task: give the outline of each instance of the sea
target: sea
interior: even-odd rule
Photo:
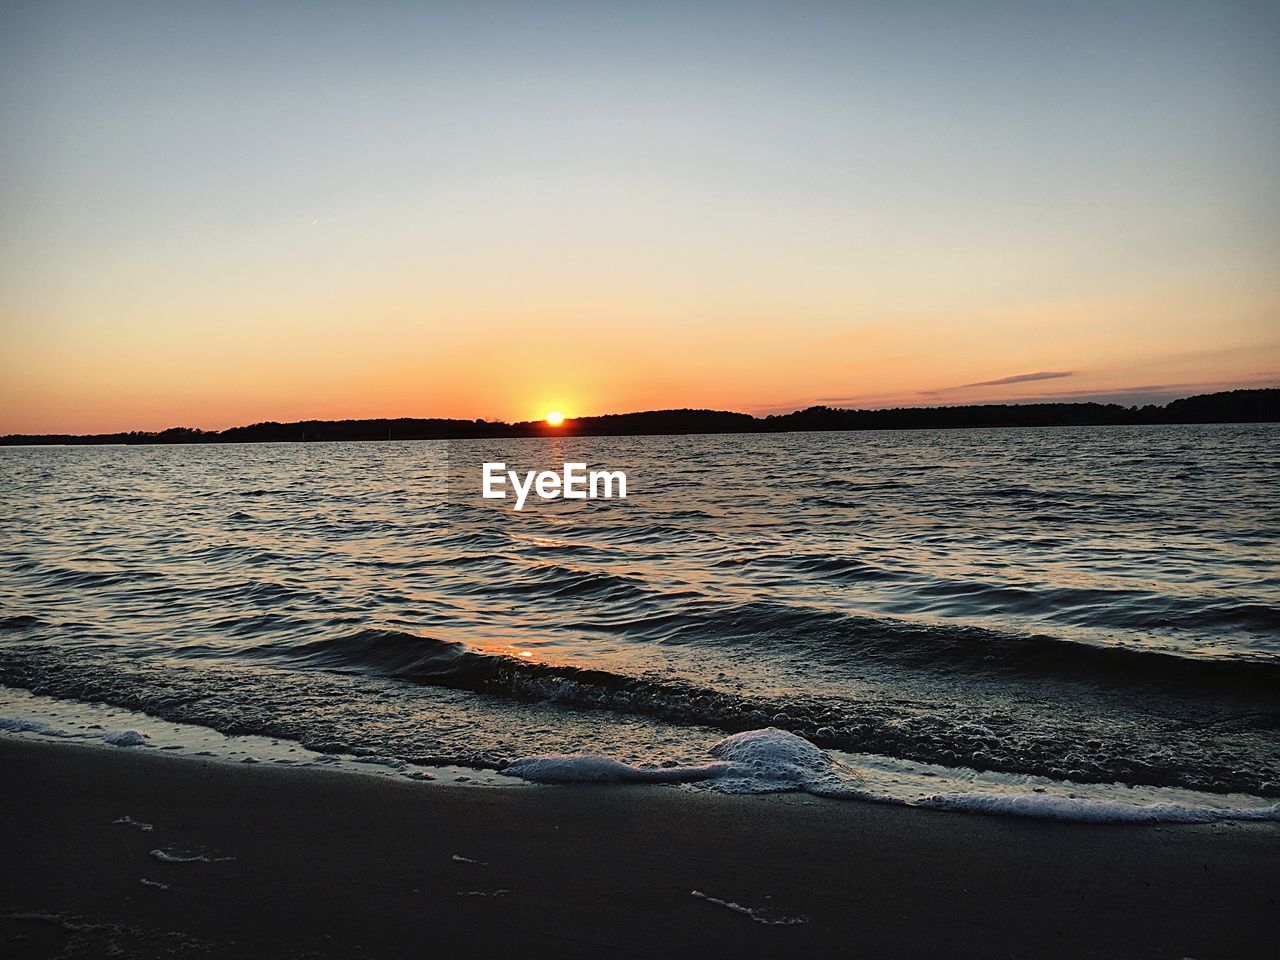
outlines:
[[[489,783],[608,781],[751,793],[801,789],[824,796],[1067,819],[1132,820],[1280,819],[1280,425],[1165,425],[457,441],[0,447],[0,729],[11,735],[85,738],[179,751],[219,740],[227,757],[292,764],[367,762],[395,774]],[[483,463],[559,471],[565,461],[627,473],[626,499],[491,501],[480,496]]]

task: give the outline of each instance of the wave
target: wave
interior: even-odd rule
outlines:
[[[951,669],[968,666],[986,672],[1029,673],[1040,679],[1076,680],[1091,679],[1112,684],[1123,682],[1190,684],[1203,694],[1207,686],[1225,685],[1238,691],[1261,690],[1273,695],[1280,687],[1280,662],[1239,658],[1195,659],[1158,651],[1099,646],[1040,636],[1012,636],[978,628],[928,625],[824,613],[770,604],[751,603],[726,609],[715,625],[724,643],[741,634],[756,638],[777,630],[802,631],[806,650],[820,640],[863,657],[880,656],[902,664]],[[626,676],[600,668],[548,663],[475,650],[460,642],[384,629],[362,629],[355,634],[253,648],[249,654],[277,656],[314,665],[342,669],[361,668],[385,675],[482,692],[526,693],[542,697],[599,701],[624,698],[629,702],[661,692],[722,709],[747,698],[737,695],[721,694],[686,683]],[[665,630],[678,629],[686,636],[697,623],[685,614],[659,614],[654,620]],[[632,627],[643,630],[648,620],[632,620]]]
[[[791,646],[836,657],[856,657],[860,665],[881,662],[892,666],[951,673],[959,669],[978,674],[1028,677],[1045,680],[1088,681],[1109,686],[1136,685],[1166,689],[1172,687],[1198,692],[1274,692],[1280,689],[1280,660],[1235,655],[1228,657],[1193,657],[1160,650],[1082,642],[1040,634],[1015,634],[983,627],[868,616],[765,601],[726,604],[718,601],[687,600],[675,611],[611,622],[579,619],[572,626],[614,632],[619,630],[668,643],[748,644],[776,650]]]
[[[266,645],[248,651],[252,654],[274,656],[329,669],[366,671],[422,683],[480,692],[601,703],[615,699],[620,706],[623,698],[613,696],[635,694],[650,685],[646,682],[599,669],[540,663],[506,655],[476,651],[459,642],[383,629],[363,629],[349,636],[322,638],[300,643]]]
[[[1280,792],[1266,774],[1239,769],[1229,763],[1192,771],[1186,763],[1170,763],[1162,745],[1141,749],[1121,738],[1082,747],[1080,732],[1063,725],[1053,732],[1012,728],[994,729],[968,710],[923,714],[895,703],[839,701],[817,696],[760,696],[724,691],[677,679],[626,675],[599,668],[547,663],[511,655],[474,650],[459,642],[383,629],[365,629],[351,635],[254,648],[250,653],[341,672],[369,674],[512,699],[628,714],[732,733],[776,725],[823,747],[976,769],[1038,774],[1083,782],[1123,782],[1247,791],[1265,795]],[[1236,719],[1245,727],[1268,729],[1280,727],[1280,713],[1260,711]],[[1159,654],[1139,654],[1162,664]]]
[[[8,631],[26,630],[46,625],[46,622],[38,617],[30,615],[9,615],[0,617],[0,630]]]
[[[1175,621],[1181,629],[1194,628],[1217,632],[1229,631],[1268,636],[1280,632],[1280,606],[1259,601],[1206,596],[1141,587],[1099,587],[941,576],[937,571],[923,571],[899,564],[884,564],[841,553],[791,553],[774,552],[747,556],[729,556],[715,562],[717,568],[745,568],[775,578],[780,585],[816,580],[853,586],[875,585],[885,590],[884,599],[915,613],[928,613],[960,620],[980,616],[1108,629],[1128,634],[1159,633]],[[1050,537],[1038,537],[1036,542],[1040,548],[1058,548],[1066,541]]]

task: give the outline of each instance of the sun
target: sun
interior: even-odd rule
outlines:
[[[549,411],[545,417],[545,422],[551,426],[560,426],[565,419],[563,414],[558,411]]]

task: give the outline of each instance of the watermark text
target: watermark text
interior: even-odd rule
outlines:
[[[559,499],[625,499],[627,495],[627,478],[625,472],[608,470],[588,470],[585,463],[564,463],[561,473],[550,470],[521,472],[508,469],[504,462],[487,462],[483,464],[482,494],[485,499],[507,499],[509,486],[514,496],[514,510],[522,510],[531,493],[544,500]]]

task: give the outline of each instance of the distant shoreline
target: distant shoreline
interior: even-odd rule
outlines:
[[[102,434],[16,434],[0,437],[0,446],[71,445],[485,439],[581,436],[649,436],[695,434],[747,434],[924,429],[1280,422],[1280,388],[1226,391],[1183,398],[1161,405],[1125,407],[1118,404],[1076,403],[995,404],[866,410],[817,406],[787,414],[760,417],[728,411],[680,409],[574,418],[554,427],[542,421],[515,422],[434,418],[389,418],[331,421],[265,422],[213,432],[179,426],[160,431],[137,431]]]

